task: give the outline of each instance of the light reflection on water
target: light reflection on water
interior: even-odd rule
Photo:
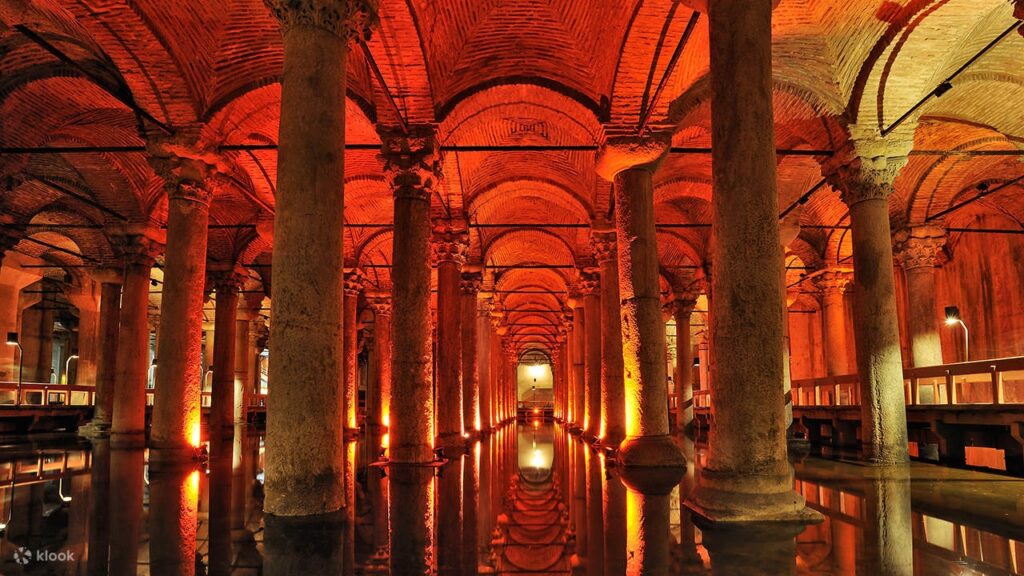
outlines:
[[[550,423],[530,424],[501,430],[439,467],[375,467],[380,436],[346,446],[346,508],[339,513],[313,519],[270,518],[262,514],[263,445],[259,433],[239,428],[232,440],[210,444],[210,460],[199,467],[150,471],[143,450],[111,450],[104,441],[91,445],[69,440],[8,445],[0,453],[0,574],[207,574],[211,575],[376,574],[836,574],[1024,574],[1024,480],[915,464],[912,478],[879,474],[866,467],[806,456],[796,461],[797,489],[826,518],[822,524],[785,531],[777,526],[706,527],[683,506],[706,450],[683,445],[692,466],[681,482],[668,494],[645,494],[627,488],[602,455]],[[63,556],[64,560],[16,562],[20,550]]]

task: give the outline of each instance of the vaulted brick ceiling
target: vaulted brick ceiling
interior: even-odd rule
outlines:
[[[673,129],[675,147],[710,147],[708,22],[700,16],[675,66],[671,56],[694,14],[684,3],[667,1],[573,0],[381,0],[379,26],[367,45],[371,58],[352,48],[348,70],[347,142],[377,145],[377,126],[397,125],[399,112],[409,124],[435,123],[445,146],[599,146],[608,133],[634,132],[647,116],[647,128]],[[276,143],[283,53],[277,25],[260,0],[0,0],[0,145],[6,148],[142,146],[141,126],[154,127],[130,108],[131,103],[168,127],[199,125],[207,145]],[[853,125],[877,130],[891,125],[1014,23],[1013,6],[1004,0],[783,0],[774,14],[776,140],[783,149],[834,150],[844,146]],[[463,219],[473,225],[513,224],[472,228],[471,260],[487,265],[487,288],[502,290],[505,310],[521,309],[526,325],[555,319],[575,278],[574,270],[557,267],[591,262],[588,225],[608,218],[611,186],[595,175],[593,149],[552,151],[446,152],[445,178],[434,201],[434,217]],[[927,99],[894,133],[914,142],[915,152],[897,182],[890,209],[896,225],[915,224],[977,193],[979,183],[995,186],[1024,174],[1019,156],[1007,154],[1024,148],[1024,38],[1011,33],[959,75],[943,97]],[[89,153],[17,153],[0,155],[0,212],[5,227],[28,227],[27,234],[65,251],[24,240],[15,249],[64,264],[83,263],[68,251],[102,262],[115,256],[100,225],[163,217],[165,193],[142,153],[106,150]],[[685,282],[708,255],[711,183],[709,154],[672,154],[655,177],[658,215],[659,249],[666,289]],[[210,258],[267,265],[270,245],[253,227],[230,227],[270,220],[275,202],[276,151],[224,151],[231,167],[230,184],[219,191],[213,205]],[[822,227],[846,224],[846,210],[835,191],[824,184],[796,212],[803,227],[787,261],[794,268],[827,266],[849,256],[848,233]],[[389,224],[392,202],[375,149],[346,151],[346,221],[351,224]],[[391,231],[386,227],[351,226],[345,231],[346,254],[382,291],[390,287]],[[936,222],[964,228],[983,215],[996,215],[1015,228],[1024,216],[1023,188],[1019,182]],[[779,206],[789,206],[820,182],[822,156],[790,155],[779,159]],[[517,338],[523,347],[546,346],[552,331],[528,327]],[[34,33],[67,58],[61,60],[32,37]],[[370,61],[378,65],[385,87],[375,79]],[[267,280],[268,267],[254,267]]]

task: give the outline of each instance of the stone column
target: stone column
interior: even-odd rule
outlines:
[[[463,413],[462,354],[461,269],[464,264],[468,250],[468,233],[448,227],[442,227],[435,230],[432,244],[434,261],[437,265],[437,368],[437,442],[439,446],[453,447],[464,444]]]
[[[147,231],[115,237],[125,261],[119,320],[118,344],[115,365],[111,448],[142,448],[145,444],[146,387],[148,382],[150,350],[148,316],[150,276],[156,255],[162,247],[160,241],[153,232]]]
[[[358,352],[357,348],[359,323],[358,318],[358,300],[363,287],[363,273],[356,269],[350,268],[345,270],[344,287],[343,348],[343,376],[344,390],[342,407],[345,421],[345,431],[347,435],[352,436],[358,433]]]
[[[84,435],[99,437],[109,435],[113,413],[115,377],[119,327],[118,323],[121,306],[121,275],[119,270],[105,270],[97,278],[101,285],[99,324],[99,337],[96,367],[96,387],[94,401],[94,414],[90,425],[79,431]]]
[[[601,389],[602,373],[602,327],[601,323],[602,307],[600,296],[601,287],[598,274],[591,269],[581,273],[579,288],[581,292],[586,321],[585,332],[585,371],[584,400],[584,419],[583,434],[588,438],[595,438],[600,435],[602,427],[602,393]]]
[[[7,332],[16,332],[21,333],[21,291],[26,287],[40,280],[41,275],[31,273],[21,268],[14,263],[21,258],[16,254],[5,259],[6,266],[0,266],[0,335],[6,337]],[[13,381],[17,382],[20,358],[17,347],[4,344],[0,347],[0,379]],[[4,230],[0,235],[0,247],[17,245],[17,239],[13,238],[4,239]],[[29,381],[26,376],[23,381]],[[13,399],[14,393],[9,395]]]
[[[845,375],[850,373],[849,350],[849,345],[847,341],[846,310],[844,296],[851,278],[849,273],[841,271],[829,271],[818,276],[815,280],[822,293],[822,305],[824,320],[824,342],[827,376]]]
[[[571,419],[570,431],[575,432],[581,431],[585,424],[585,395],[586,373],[585,353],[586,347],[586,325],[585,310],[582,297],[577,294],[570,296],[569,304],[572,309],[571,355],[573,364],[570,392]]]
[[[674,379],[677,403],[676,424],[676,432],[681,435],[687,434],[692,430],[693,422],[693,377],[691,331],[691,315],[696,305],[696,292],[684,292],[678,295],[674,304],[674,318],[676,325],[676,362]]]
[[[164,180],[168,198],[167,221],[167,241],[164,265],[164,282],[162,291],[154,402],[150,440],[150,462],[191,460],[199,444],[201,423],[200,406],[202,383],[202,332],[209,206],[212,199],[212,174],[207,160],[184,157],[180,151],[171,152],[171,143],[159,142],[150,144],[151,162]]]
[[[480,405],[480,382],[478,372],[477,299],[482,283],[482,275],[478,272],[465,272],[461,278],[461,327],[462,331],[461,360],[461,370],[463,382],[463,414],[465,431],[477,433],[482,429]]]
[[[259,300],[253,304],[247,296],[243,305],[238,308],[235,327],[234,403],[233,418],[235,424],[246,425],[248,421],[248,411],[255,390],[254,381],[256,346],[255,340],[258,335],[257,326]]]
[[[615,231],[594,230],[591,239],[595,258],[600,267],[600,280],[601,290],[600,305],[602,378],[601,383],[601,397],[603,417],[602,429],[599,435],[604,443],[610,446],[618,446],[626,436],[625,423],[625,389],[624,385],[618,263]]]
[[[393,376],[389,423],[390,439],[389,455],[392,462],[424,463],[433,460],[434,422],[430,302],[431,296],[431,252],[430,199],[440,174],[440,165],[436,139],[430,129],[418,128],[410,136],[384,135],[383,156],[386,171],[390,174],[394,196],[394,228],[392,270],[393,296],[392,300]]]
[[[346,71],[349,40],[368,34],[367,24],[376,17],[371,0],[345,0],[330,3],[313,0],[265,0],[282,27],[284,51],[276,207],[274,223],[271,342],[269,377],[271,382],[266,439],[266,513],[279,516],[301,516],[335,512],[344,505],[344,447],[342,436],[342,318],[344,157]]]
[[[494,428],[493,409],[493,389],[492,384],[490,339],[491,329],[489,319],[490,313],[493,308],[493,300],[483,299],[477,312],[477,347],[479,351],[478,364],[479,399],[480,426],[481,432],[489,432]]]
[[[618,459],[627,468],[673,468],[681,474],[685,464],[682,454],[669,435],[665,328],[661,313],[659,272],[652,175],[668,147],[668,137],[636,139],[612,136],[601,152],[597,169],[601,176],[614,182],[620,282],[620,299],[626,402],[626,437],[619,449]]]
[[[90,278],[83,280],[82,285],[67,294],[68,301],[79,310],[79,321],[77,339],[77,350],[73,349],[68,354],[75,354],[79,356],[74,365],[74,379],[70,372],[64,373],[65,364],[61,367],[65,383],[69,385],[95,385],[96,381],[97,360],[99,343],[99,311],[101,291],[101,285]]]
[[[810,520],[821,516],[804,507],[804,499],[793,490],[793,473],[787,459],[783,310],[782,249],[779,227],[772,94],[771,33],[771,0],[719,0],[709,3],[713,140],[723,144],[714,148],[712,160],[715,193],[712,200],[713,240],[711,291],[711,407],[708,459],[691,504],[698,513],[714,521],[757,521]]]
[[[896,253],[906,276],[908,303],[907,311],[912,360],[912,365],[916,367],[938,365],[943,363],[940,334],[940,327],[936,301],[936,267],[940,262],[945,242],[945,231],[941,228],[926,226],[920,226],[898,232],[894,237]]]
[[[245,276],[243,270],[215,271],[210,277],[216,291],[215,316],[215,332],[211,405],[208,428],[210,436],[224,439],[232,437],[236,420],[236,364],[245,358],[237,356],[237,316],[239,292]]]
[[[834,158],[839,165],[826,173],[849,207],[854,270],[854,328],[861,403],[861,439],[863,456],[867,461],[878,464],[900,464],[908,461],[907,429],[901,351],[896,302],[888,199],[893,190],[892,183],[906,161],[905,150],[896,150],[895,144],[875,139],[865,139],[852,142],[853,149]]]
[[[388,427],[392,385],[392,342],[391,327],[392,323],[390,295],[382,294],[373,294],[368,297],[369,304],[375,315],[374,332],[374,352],[373,357],[376,362],[376,383],[368,398],[367,421],[371,430],[379,431]]]

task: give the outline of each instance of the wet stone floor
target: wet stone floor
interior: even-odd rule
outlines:
[[[702,447],[693,448],[689,474],[668,494],[644,494],[628,490],[602,456],[554,424],[537,421],[506,427],[438,468],[376,467],[382,437],[348,444],[346,485],[349,505],[343,512],[309,522],[262,515],[264,446],[258,431],[238,428],[232,441],[209,446],[209,461],[190,469],[150,474],[145,451],[120,450],[61,436],[33,437],[0,446],[0,574],[123,575],[147,574],[272,575],[343,574],[800,574],[999,575],[1024,574],[1024,479],[914,463],[910,480],[882,479],[858,463],[810,456],[795,458],[796,488],[826,518],[822,524],[786,530],[776,527],[702,528],[683,505],[706,453]]]

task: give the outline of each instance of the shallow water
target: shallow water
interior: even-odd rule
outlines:
[[[912,480],[873,479],[873,469],[853,463],[808,456],[795,460],[796,487],[826,519],[819,525],[784,530],[777,527],[705,528],[682,506],[706,453],[688,446],[694,466],[670,494],[643,494],[626,488],[600,455],[551,423],[533,422],[505,428],[438,468],[372,467],[380,451],[381,437],[347,445],[347,509],[310,523],[262,515],[263,448],[260,433],[239,428],[233,441],[210,446],[210,459],[195,468],[149,474],[145,451],[110,450],[104,442],[91,445],[71,438],[45,437],[0,447],[0,574],[168,574],[253,575],[473,573],[524,574],[765,574],[1024,574],[1024,480],[921,464],[911,466]]]

